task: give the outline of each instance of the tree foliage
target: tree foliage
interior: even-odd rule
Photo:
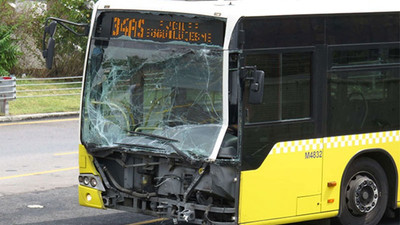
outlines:
[[[0,24],[0,76],[7,75],[8,75],[13,66],[17,63],[18,59],[17,57],[21,54],[18,47],[15,43],[15,39],[14,41],[11,36],[12,34],[12,30],[9,26]]]
[[[87,37],[78,37],[58,25],[56,33],[54,37],[56,41],[55,54],[55,60],[51,71],[46,71],[44,60],[42,56],[44,25],[47,17],[56,17],[80,23],[89,23],[91,14],[91,6],[96,1],[82,0],[58,0],[36,1],[14,1],[18,4],[16,8],[11,7],[9,3],[13,1],[0,0],[0,23],[10,27],[15,27],[12,37],[16,38],[22,51],[22,55],[16,56],[20,58],[20,63],[16,64],[13,69],[13,73],[25,73],[37,76],[63,76],[80,75],[82,72],[87,41]],[[25,63],[25,61],[33,61],[33,63]]]

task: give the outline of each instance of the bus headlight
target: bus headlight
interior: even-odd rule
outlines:
[[[90,180],[89,177],[85,176],[83,179],[83,183],[86,185],[89,185]]]
[[[80,174],[78,178],[80,186],[81,185],[86,186],[92,188],[94,188],[101,191],[105,191],[105,189],[104,187],[101,179],[100,176],[97,176],[93,174]]]
[[[90,180],[90,184],[92,187],[96,187],[97,185],[97,180],[95,178],[91,178]]]

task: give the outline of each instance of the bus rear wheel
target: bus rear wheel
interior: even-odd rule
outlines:
[[[343,225],[377,225],[383,216],[387,207],[388,199],[388,183],[386,173],[379,163],[372,159],[363,157],[358,159],[353,162],[345,173],[343,181],[341,193],[340,214],[338,220]]]

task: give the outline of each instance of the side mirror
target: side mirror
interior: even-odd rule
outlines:
[[[55,43],[55,41],[53,37],[50,37],[48,43],[46,51],[45,49],[46,55],[47,56],[44,56],[46,60],[46,65],[47,69],[51,69],[52,67],[54,55]]]
[[[53,37],[56,30],[57,21],[54,21],[50,23],[50,25],[46,26],[45,29],[43,40],[43,53],[42,51],[43,56],[46,60],[46,67],[51,70],[53,62],[54,54],[55,41]],[[46,34],[50,34],[48,35],[50,36],[47,44],[47,48],[45,50],[45,44]]]
[[[54,34],[56,29],[57,22],[55,21],[54,21],[50,23],[51,24],[45,27],[45,32],[49,34],[52,38]]]
[[[43,56],[46,60],[46,67],[49,69],[53,68],[52,67],[54,55],[54,50],[55,44],[54,35],[56,31],[57,24],[58,24],[70,32],[71,32],[78,36],[88,36],[90,27],[89,24],[83,23],[76,23],[66,20],[58,18],[52,17],[48,17],[45,22],[45,28],[44,30],[42,46],[43,46],[42,50],[42,54]],[[70,25],[78,27],[83,27],[84,29],[83,33],[81,33],[77,32],[69,26],[67,25]],[[50,25],[47,25],[50,19],[54,21],[49,24]],[[46,46],[47,35],[49,35],[49,38]]]
[[[264,88],[264,78],[265,76],[264,71],[260,70],[255,70],[253,73],[253,77],[251,80],[249,94],[249,104],[261,104],[263,100]]]

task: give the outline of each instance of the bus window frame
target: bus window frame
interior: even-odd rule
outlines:
[[[243,49],[243,50],[240,56],[240,67],[245,66],[245,59],[248,54],[273,54],[296,53],[311,53],[310,101],[310,113],[309,117],[280,120],[256,122],[246,122],[245,98],[244,93],[245,89],[244,82],[241,82],[241,89],[240,87],[238,110],[239,126],[238,135],[240,139],[239,151],[241,163],[242,161],[241,171],[245,171],[257,169],[259,166],[248,168],[243,163],[243,154],[246,152],[243,150],[244,134],[247,129],[265,129],[269,127],[285,126],[286,125],[294,126],[297,124],[310,124],[312,127],[312,135],[308,135],[307,138],[315,138],[322,137],[325,133],[324,126],[324,122],[326,119],[324,108],[326,108],[326,89],[322,89],[321,85],[325,85],[326,79],[324,68],[326,68],[324,64],[324,59],[319,59],[318,56],[325,53],[325,48],[321,49],[321,47],[317,45],[313,46],[284,47],[276,48],[248,49]],[[284,138],[281,140],[274,140],[275,143],[287,140]],[[267,154],[262,160],[264,160],[269,155]],[[322,93],[319,95],[315,93]]]
[[[266,54],[274,54],[297,53],[311,53],[311,63],[310,86],[310,115],[307,117],[288,119],[274,120],[268,121],[250,122],[246,122],[245,107],[246,105],[244,99],[243,95],[241,99],[243,108],[242,113],[242,118],[244,127],[253,126],[265,126],[269,125],[282,123],[301,122],[309,121],[310,122],[317,122],[314,118],[317,114],[316,109],[317,96],[314,94],[317,80],[316,76],[317,70],[317,66],[315,62],[316,60],[316,46],[302,46],[298,47],[293,47],[273,48],[251,49],[244,49],[241,58],[245,59],[247,55]],[[251,66],[249,65],[245,65],[245,63],[243,59],[240,66]],[[240,94],[244,95],[244,86],[242,86],[243,92]]]
[[[391,42],[381,42],[383,43],[367,44],[354,44],[332,45],[327,45],[327,63],[328,61],[327,69],[327,73],[341,71],[345,71],[365,69],[369,69],[373,70],[374,69],[395,68],[400,66],[400,62],[398,63],[392,63],[370,64],[366,64],[344,65],[334,65],[333,60],[333,53],[336,51],[349,51],[356,50],[381,49],[400,48],[399,43]]]

